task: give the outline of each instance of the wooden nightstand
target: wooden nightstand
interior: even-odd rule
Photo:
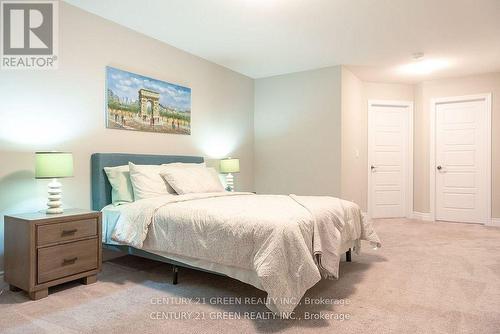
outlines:
[[[30,213],[5,216],[4,223],[4,241],[5,281],[9,284],[12,291],[24,290],[28,292],[30,298],[34,300],[47,297],[49,287],[77,279],[82,279],[84,284],[90,284],[96,282],[96,275],[101,269],[102,256],[101,235],[101,212],[76,209],[67,209],[63,214]]]

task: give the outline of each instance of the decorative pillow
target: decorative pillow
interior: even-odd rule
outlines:
[[[179,195],[191,193],[221,192],[225,191],[214,168],[208,168],[205,167],[201,168],[170,168],[160,174],[164,179]]]
[[[176,163],[161,164],[166,168],[161,171],[166,171],[171,169],[172,168],[206,168],[206,166],[205,162],[197,163],[192,163],[174,162]],[[173,194],[177,194],[177,193],[166,180],[165,182],[169,193]]]
[[[104,167],[104,170],[111,185],[112,189],[112,203],[116,206],[134,201],[134,195],[132,186],[130,178],[129,165],[121,165],[123,166],[109,167]]]
[[[175,192],[165,181],[160,175],[161,172],[167,170],[166,166],[160,165],[136,165],[130,162],[129,161],[130,177],[135,200],[137,200],[171,194],[175,194]]]

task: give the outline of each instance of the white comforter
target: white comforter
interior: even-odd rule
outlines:
[[[298,304],[306,291],[323,277],[338,277],[342,237],[356,241],[359,249],[359,239],[368,240],[379,248],[380,242],[370,223],[364,219],[357,204],[326,196],[266,195],[255,195],[251,193],[224,193],[193,194],[173,196],[172,195],[140,200],[124,207],[113,234],[113,240],[138,248],[142,248],[151,224],[163,224],[165,233],[161,251],[255,271],[264,290],[268,293],[267,304],[268,308],[286,317]]]

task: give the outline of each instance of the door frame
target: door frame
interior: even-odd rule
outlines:
[[[368,190],[367,201],[368,217],[372,217],[373,210],[372,207],[373,203],[372,194],[372,184],[371,180],[372,174],[370,167],[369,167],[372,162],[373,157],[370,148],[370,141],[373,136],[373,129],[371,126],[373,123],[373,107],[380,106],[407,108],[408,112],[408,131],[407,164],[407,179],[405,183],[405,194],[406,214],[406,218],[411,218],[413,214],[413,159],[414,155],[413,151],[414,131],[414,104],[412,101],[396,100],[380,100],[368,100],[368,120],[367,151],[368,155],[367,160]]]
[[[492,168],[491,163],[492,153],[491,148],[492,132],[491,134],[492,125],[491,121],[492,105],[491,103],[492,93],[485,93],[483,94],[479,94],[438,98],[431,99],[429,116],[430,120],[430,164],[429,169],[430,185],[429,189],[430,209],[430,219],[435,222],[436,218],[436,147],[436,108],[438,104],[455,103],[484,100],[486,104],[486,149],[486,171],[485,175],[486,183],[487,208],[486,217],[472,222],[473,223],[478,223],[487,224],[491,223],[491,189],[492,185],[491,184],[491,172]]]

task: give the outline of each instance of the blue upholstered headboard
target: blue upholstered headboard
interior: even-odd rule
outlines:
[[[100,210],[107,205],[111,203],[111,186],[104,171],[104,167],[111,167],[123,165],[127,165],[129,161],[135,164],[152,165],[158,165],[166,163],[180,162],[189,163],[200,163],[204,161],[204,157],[190,156],[154,155],[134,154],[112,153],[95,153],[91,155],[92,205],[93,210]]]

